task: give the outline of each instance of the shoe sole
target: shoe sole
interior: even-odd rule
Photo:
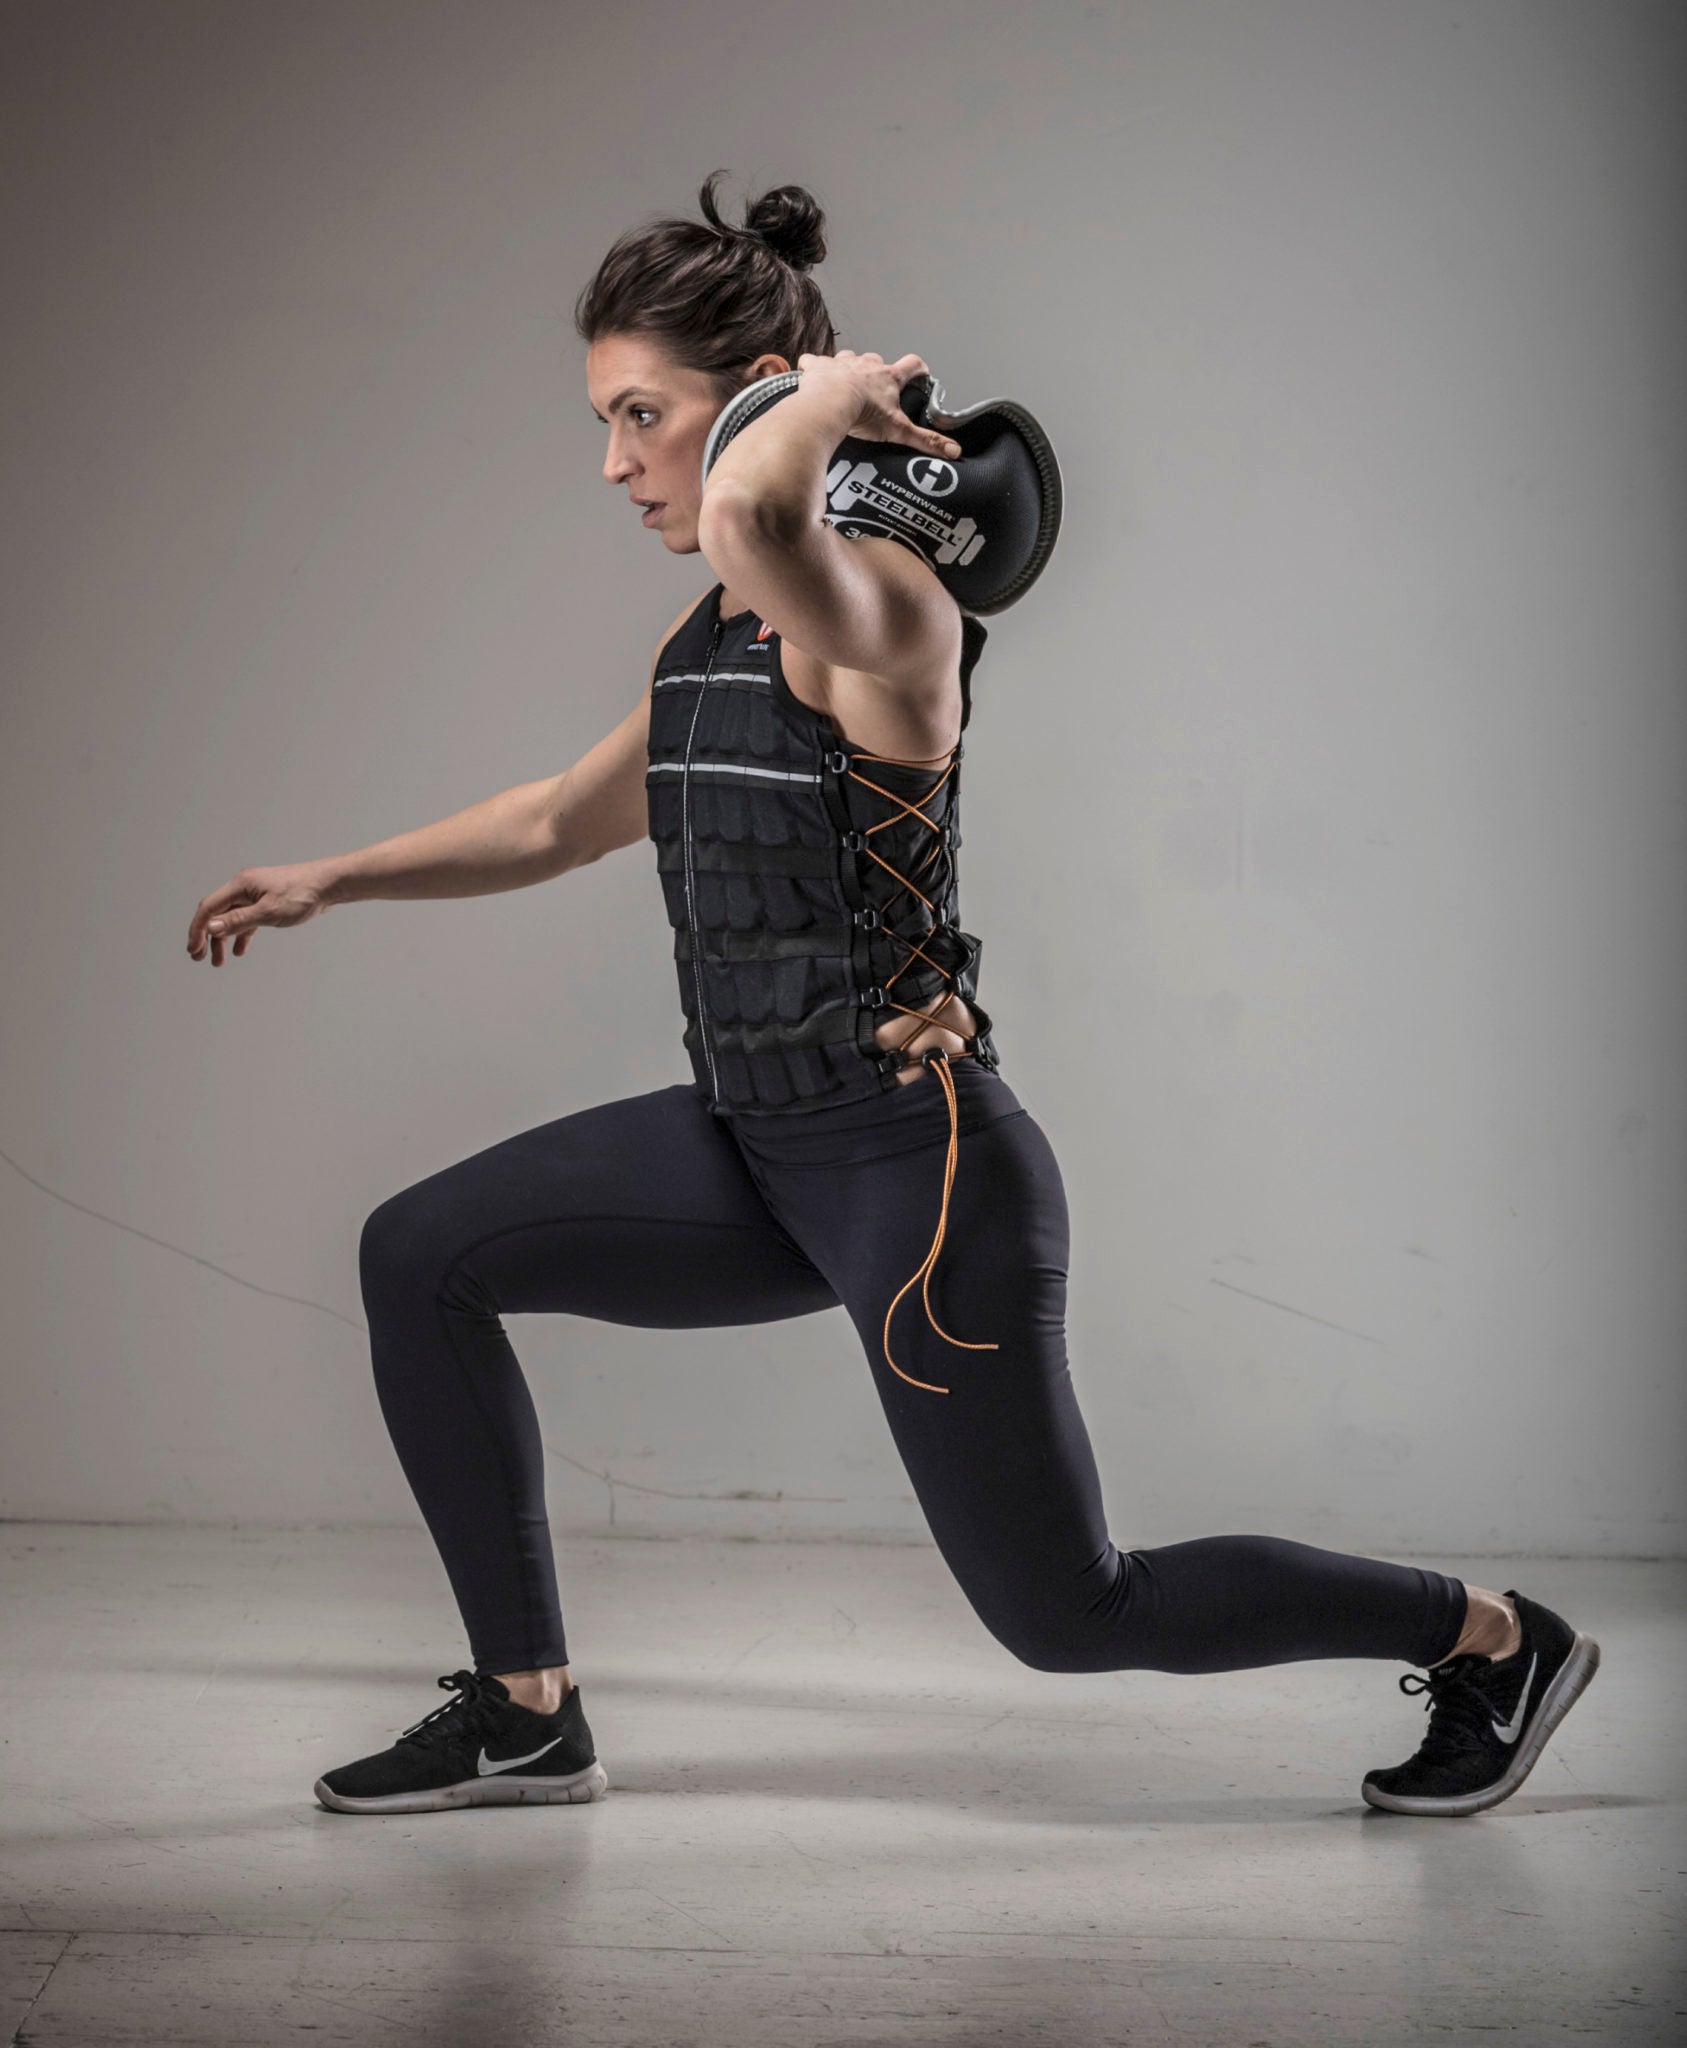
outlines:
[[[496,1805],[583,1803],[601,1798],[608,1788],[607,1773],[597,1761],[570,1776],[524,1776],[495,1774],[419,1791],[362,1798],[349,1797],[333,1791],[322,1778],[312,1788],[319,1802],[331,1811],[366,1814],[406,1813]]]
[[[1409,1814],[1463,1816],[1495,1805],[1512,1795],[1528,1776],[1549,1738],[1592,1679],[1600,1663],[1600,1648],[1591,1637],[1578,1632],[1558,1672],[1545,1690],[1505,1772],[1491,1784],[1472,1793],[1447,1797],[1414,1796],[1388,1793],[1367,1782],[1361,1784],[1362,1797],[1374,1808]]]

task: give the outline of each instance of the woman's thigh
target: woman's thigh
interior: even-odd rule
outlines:
[[[942,1247],[928,1280],[931,1315],[949,1337],[993,1349],[959,1348],[933,1327],[919,1280],[903,1293],[885,1330],[887,1310],[931,1249],[943,1203],[948,1137],[883,1157],[838,1158],[824,1168],[754,1161],[767,1202],[842,1299],[864,1347],[888,1423],[937,1545],[988,1626],[1010,1641],[1029,1612],[1046,1613],[1051,1598],[1077,1612],[1117,1573],[1094,1458],[1069,1371],[1065,1329],[1070,1220],[1061,1174],[1049,1140],[1029,1113],[1021,1110],[960,1136]],[[931,1392],[899,1375],[947,1389]]]
[[[365,1223],[360,1254],[366,1299],[395,1287],[487,1313],[564,1312],[642,1328],[709,1327],[778,1320],[837,1306],[838,1296],[765,1205],[735,1146],[687,1082],[583,1109],[508,1138],[429,1176],[382,1202]]]

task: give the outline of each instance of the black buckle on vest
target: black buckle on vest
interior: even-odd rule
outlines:
[[[884,1007],[887,1001],[887,992],[882,986],[874,985],[873,987],[859,991],[859,1006],[873,1009]]]
[[[866,835],[861,829],[852,829],[840,835],[840,845],[846,850],[859,852],[866,848]]]
[[[908,1055],[899,1048],[879,1048],[874,1055],[878,1070],[882,1073],[890,1073],[898,1070],[909,1063]]]
[[[834,774],[843,775],[849,770],[850,756],[842,750],[834,750],[827,753],[825,760],[826,767]]]
[[[869,931],[879,929],[881,922],[881,916],[877,906],[870,906],[864,909],[855,910],[852,914],[852,921],[856,926]]]

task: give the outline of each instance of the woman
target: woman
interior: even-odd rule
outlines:
[[[240,873],[195,909],[189,954],[241,957],[259,925],[289,926],[351,900],[481,893],[535,884],[651,837],[676,952],[692,1080],[577,1112],[495,1145],[382,1202],[363,1227],[359,1262],[381,1410],[463,1615],[474,1664],[437,1681],[455,1695],[381,1751],[325,1772],[314,1792],[330,1810],[367,1813],[597,1797],[607,1786],[570,1667],[545,1508],[540,1430],[500,1315],[562,1311],[646,1328],[720,1327],[847,1308],[866,1349],[889,1426],[938,1546],[985,1627],[1037,1670],[1214,1672],[1317,1657],[1377,1657],[1425,1667],[1430,1725],[1412,1761],[1364,1779],[1366,1800],[1407,1812],[1466,1813],[1510,1795],[1597,1665],[1598,1648],[1543,1605],[1426,1570],[1249,1533],[1118,1551],[1064,1354],[1068,1221],[1060,1172],[1046,1136],[1003,1077],[977,991],[978,941],[957,925],[958,764],[985,627],[960,612],[923,558],[883,536],[846,537],[821,517],[827,461],[847,433],[954,456],[956,446],[903,416],[897,394],[922,362],[841,351],[811,270],[824,254],[822,211],[800,186],[769,191],[735,229],[715,209],[716,171],[701,189],[702,221],[659,221],[620,238],[575,307],[593,408],[610,433],[604,472],[673,554],[703,554],[719,580],[671,622],[635,710],[574,766],[433,825],[337,858]],[[703,443],[723,403],[748,382],[796,367],[802,384],[726,446],[702,487]]]

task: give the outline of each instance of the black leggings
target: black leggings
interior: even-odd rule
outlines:
[[[478,1671],[505,1672],[569,1662],[546,1509],[540,1424],[500,1313],[564,1313],[643,1328],[703,1328],[778,1321],[845,1306],[863,1345],[891,1433],[940,1552],[985,1628],[1022,1662],[1047,1672],[1147,1668],[1195,1674],[1324,1657],[1375,1657],[1425,1666],[1449,1654],[1465,1623],[1465,1584],[1433,1570],[1336,1552],[1265,1534],[1230,1534],[1120,1552],[1110,1539],[1092,1452],[1064,1347],[1069,1213],[1050,1142],[999,1075],[966,1058],[951,1066],[960,1130],[943,1244],[924,1295],[917,1280],[896,1307],[885,1352],[885,1312],[933,1246],[951,1141],[948,1097],[934,1068],[885,1096],[799,1115],[714,1117],[690,1081],[582,1110],[496,1144],[383,1201],[363,1227],[359,1264],[379,1401],[400,1461],[445,1565]]]

